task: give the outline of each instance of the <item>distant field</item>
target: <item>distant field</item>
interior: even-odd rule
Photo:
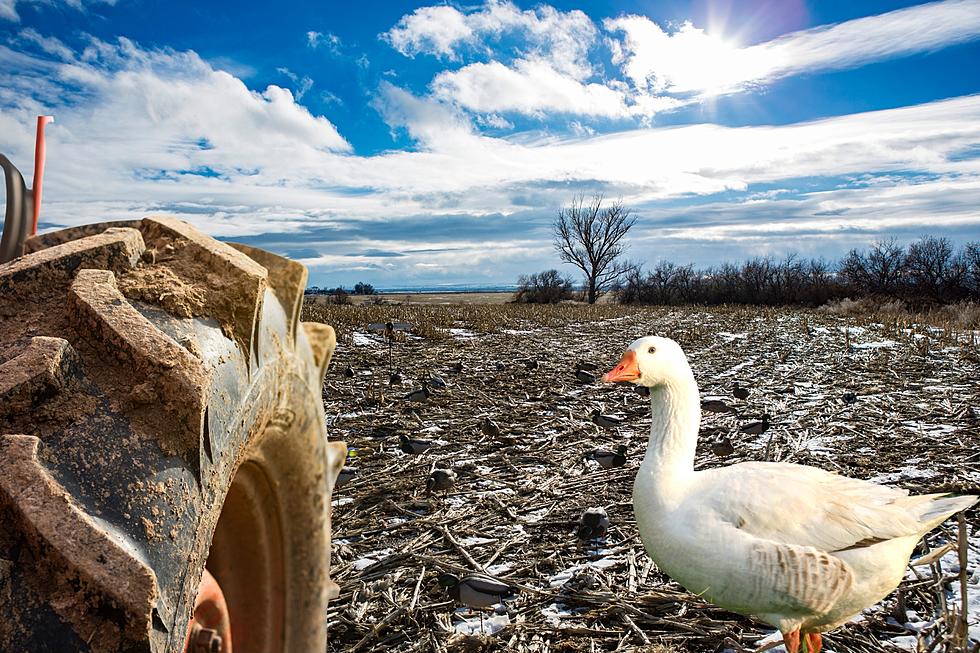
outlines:
[[[514,292],[464,292],[462,293],[402,293],[384,294],[378,295],[386,301],[408,303],[439,304],[501,304],[509,302],[513,299]],[[370,301],[370,297],[363,297],[361,301]]]
[[[442,305],[458,304],[465,305],[496,304],[503,304],[511,302],[514,296],[514,292],[469,292],[435,293],[424,292],[414,293],[381,293],[370,296],[361,296],[351,295],[351,300],[356,304],[370,303],[379,299],[388,303]],[[322,305],[327,303],[328,296],[324,295],[311,296],[308,301]],[[611,294],[600,298],[599,303],[609,303],[612,299]]]

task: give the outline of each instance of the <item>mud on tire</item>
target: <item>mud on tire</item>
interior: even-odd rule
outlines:
[[[134,222],[91,225],[31,238],[23,256],[0,267],[0,651],[182,651],[204,565],[224,588],[231,612],[234,651],[324,651],[327,601],[337,588],[329,581],[330,493],[346,453],[341,443],[327,443],[320,388],[336,340],[330,326],[298,322],[307,270],[301,265],[248,246],[221,244],[174,218],[154,217]]]

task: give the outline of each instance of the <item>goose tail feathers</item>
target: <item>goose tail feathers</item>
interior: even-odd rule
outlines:
[[[922,502],[918,507],[921,511],[918,516],[924,532],[934,528],[951,516],[971,507],[980,497],[973,495],[932,494],[932,495],[921,495],[915,498],[928,500]]]

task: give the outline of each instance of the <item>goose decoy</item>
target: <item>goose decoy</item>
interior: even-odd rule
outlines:
[[[745,424],[740,427],[740,431],[747,434],[755,435],[759,435],[765,432],[770,426],[768,415],[763,415],[760,420],[750,422]]]
[[[355,478],[358,474],[358,469],[356,468],[346,466],[341,469],[335,482],[334,489],[339,489]]]
[[[607,533],[609,525],[609,518],[605,509],[601,507],[594,507],[584,511],[580,518],[577,529],[576,534],[578,538],[584,541],[596,540],[604,537]]]
[[[732,394],[734,398],[741,400],[745,400],[749,395],[749,389],[741,386],[738,381],[734,381],[732,389]]]
[[[593,372],[598,370],[598,365],[590,362],[582,361],[578,361],[575,365],[575,370],[578,371],[582,370],[586,371]]]
[[[497,423],[488,417],[484,417],[480,424],[481,432],[485,435],[494,438],[498,437],[500,433],[500,429]]]
[[[429,378],[427,381],[427,383],[436,389],[443,390],[447,389],[447,384],[445,380],[441,377],[437,375],[430,374]]]
[[[456,474],[452,469],[436,468],[430,474],[426,482],[427,494],[440,490],[444,492],[444,497],[447,496],[449,490],[454,489],[456,478]]]
[[[734,408],[730,406],[724,401],[720,399],[705,399],[700,402],[702,411],[720,413],[732,413],[736,412]]]
[[[620,418],[601,414],[599,410],[597,409],[590,414],[590,420],[596,425],[602,428],[613,429],[622,425],[623,420]]]
[[[716,457],[725,458],[733,454],[735,449],[730,437],[728,434],[720,434],[717,440],[713,441],[710,446],[712,452]]]
[[[822,632],[832,630],[885,597],[903,579],[911,554],[921,537],[954,514],[972,507],[978,496],[942,494],[911,495],[905,490],[847,477],[805,465],[769,462],[753,462],[694,470],[700,416],[698,384],[681,346],[668,338],[644,337],[633,342],[615,368],[602,378],[607,382],[634,382],[654,388],[648,449],[634,484],[633,504],[637,527],[645,549],[654,562],[688,590],[721,607],[751,616],[779,628],[789,653],[798,653],[802,640],[810,653],[820,653]]]
[[[422,387],[407,394],[404,398],[411,402],[425,402],[431,395],[431,393],[426,382],[422,382]]]
[[[410,438],[404,434],[399,434],[399,447],[404,453],[412,455],[417,455],[421,454],[433,446],[434,446],[434,442],[427,440]]]
[[[615,452],[607,450],[594,450],[587,455],[588,458],[598,463],[602,468],[607,469],[624,466],[627,461],[627,446],[622,444],[617,447]]]
[[[347,378],[352,378],[355,376],[355,372],[353,368],[349,363],[344,370],[344,376]]]
[[[576,370],[575,375],[576,379],[581,383],[586,384],[593,384],[596,380],[596,376],[593,374],[585,370]]]
[[[474,609],[489,608],[499,604],[507,599],[512,598],[518,594],[518,589],[484,574],[467,574],[461,578],[452,573],[443,573],[438,578],[439,584],[445,588],[450,597],[466,606]]]
[[[495,369],[498,371],[504,371],[506,368],[505,363],[499,361],[495,363]]]
[[[481,632],[483,632],[483,609],[492,607],[502,603],[506,600],[515,597],[519,593],[519,589],[484,574],[468,574],[461,577],[451,573],[443,573],[438,576],[438,583],[445,588],[448,595],[455,600],[469,608],[479,610],[481,617]]]
[[[525,368],[530,371],[531,370],[537,370],[539,367],[539,363],[537,359],[530,358],[525,361]]]
[[[389,385],[398,385],[402,384],[403,380],[403,376],[400,368],[394,372],[390,374],[389,379]]]
[[[856,402],[857,396],[853,391],[845,391],[842,396],[843,401],[848,404],[852,404]]]

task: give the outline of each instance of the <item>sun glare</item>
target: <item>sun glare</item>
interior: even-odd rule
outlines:
[[[670,37],[674,42],[674,57],[670,65],[670,82],[672,90],[680,92],[692,91],[709,96],[723,92],[745,78],[741,63],[743,50],[725,36],[709,34],[687,22],[680,30]]]

